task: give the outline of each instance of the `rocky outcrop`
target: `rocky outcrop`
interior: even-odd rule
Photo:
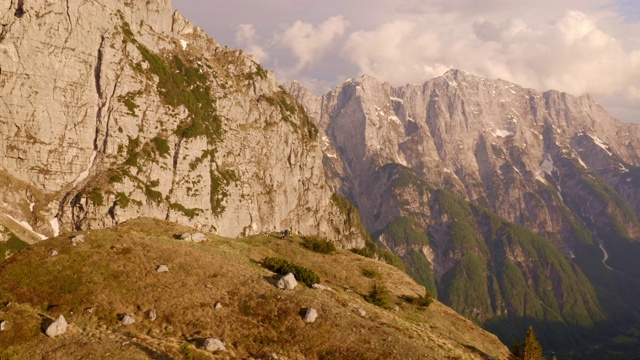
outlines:
[[[70,240],[72,246],[76,246],[80,244],[85,242],[85,236],[82,234],[78,234],[80,235],[73,236]]]
[[[121,324],[127,326],[135,323],[136,321],[135,317],[131,316],[127,314],[124,314],[120,320]]]
[[[227,351],[225,345],[221,340],[213,338],[207,338],[206,340],[205,338],[203,345],[203,349],[206,351],[212,352],[219,351]]]
[[[277,281],[275,285],[280,289],[286,290],[290,290],[294,289],[297,285],[297,282],[294,275],[291,273],[287,273],[287,274],[283,276]]]
[[[363,246],[363,235],[350,229],[340,209],[331,198],[334,191],[325,178],[317,129],[305,112],[250,55],[222,47],[178,13],[172,13],[170,0],[147,2],[88,1],[72,0],[65,2],[35,1],[19,2],[4,0],[0,41],[0,96],[4,100],[0,112],[0,169],[11,184],[0,195],[8,204],[7,212],[30,223],[36,231],[49,236],[73,230],[108,227],[136,217],[147,216],[174,221],[230,237],[292,227],[299,233],[326,236],[344,247]]]
[[[60,315],[55,321],[48,326],[45,332],[47,336],[51,337],[55,337],[63,334],[67,331],[68,325],[63,315]]]
[[[180,236],[180,239],[185,241],[198,243],[202,242],[206,240],[206,235],[202,233],[185,233]]]
[[[306,323],[314,323],[317,318],[318,314],[316,309],[312,307],[308,307],[305,312],[305,314],[303,318],[303,321]]]

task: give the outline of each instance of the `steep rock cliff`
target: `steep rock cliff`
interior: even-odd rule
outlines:
[[[305,112],[251,56],[222,47],[178,13],[172,13],[170,0],[148,2],[126,1],[42,1],[4,0],[0,6],[0,67],[0,168],[4,181],[12,186],[2,187],[3,212],[28,223],[38,232],[48,236],[76,229],[108,227],[138,216],[150,216],[191,225],[229,237],[290,228],[301,233],[325,236],[346,247],[362,246],[365,237],[350,223],[335,200],[333,188],[327,183],[318,131]]]
[[[500,80],[486,79],[453,69],[442,76],[418,85],[394,87],[368,76],[347,80],[322,97],[298,96],[305,93],[292,83],[286,86],[315,116],[314,120],[334,145],[352,191],[348,195],[358,207],[366,227],[378,242],[403,258],[409,273],[455,309],[495,330],[507,344],[514,338],[516,328],[525,329],[527,321],[539,321],[546,327],[544,339],[555,348],[577,346],[586,338],[597,339],[595,327],[612,320],[619,330],[639,316],[638,292],[630,288],[639,284],[640,270],[633,260],[640,256],[638,211],[639,205],[640,126],[616,121],[587,95],[576,97],[555,91],[540,92]]]

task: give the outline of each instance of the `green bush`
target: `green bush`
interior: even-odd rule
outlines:
[[[406,272],[405,266],[401,259],[394,254],[387,250],[383,249],[378,246],[372,241],[367,239],[365,242],[365,247],[360,249],[356,248],[350,250],[354,253],[365,257],[379,260],[395,267],[404,272]]]
[[[336,251],[336,248],[334,243],[328,240],[325,240],[314,237],[302,237],[303,241],[300,245],[312,251],[319,253],[326,254],[330,254]]]
[[[88,199],[94,204],[97,206],[103,206],[104,204],[104,197],[102,193],[100,188],[93,188],[87,195]]]
[[[425,290],[425,294],[424,296],[420,295],[421,296],[401,295],[400,297],[402,300],[410,304],[417,306],[421,308],[426,308],[433,302],[433,298],[429,292]]]
[[[385,308],[389,308],[391,304],[391,296],[386,286],[378,281],[374,281],[371,290],[368,295],[363,296],[364,300],[377,306]]]
[[[296,280],[300,281],[310,287],[314,284],[317,284],[321,282],[320,277],[313,271],[293,263],[283,258],[271,257],[266,257],[263,261],[263,266],[268,269],[282,275],[286,275],[287,273],[291,273],[295,276]]]
[[[361,272],[362,275],[367,278],[371,279],[378,278],[380,277],[380,273],[373,269],[362,269]]]

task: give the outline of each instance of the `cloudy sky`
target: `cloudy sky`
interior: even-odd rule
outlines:
[[[274,70],[279,81],[298,80],[320,95],[348,78],[368,74],[395,85],[419,83],[441,75],[450,68],[456,68],[489,78],[500,78],[540,90],[555,89],[578,95],[590,93],[615,117],[628,121],[640,121],[640,0],[308,0],[173,0],[173,6],[220,43],[250,52],[266,67]]]

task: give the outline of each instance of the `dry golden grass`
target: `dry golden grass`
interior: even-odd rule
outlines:
[[[210,234],[206,243],[196,244],[175,240],[173,235],[193,230],[171,223],[148,219],[138,219],[107,230],[85,232],[86,242],[72,248],[68,236],[47,240],[31,246],[0,265],[0,304],[10,301],[14,304],[8,309],[0,309],[0,319],[8,320],[11,328],[0,334],[0,357],[16,359],[41,357],[49,359],[81,358],[86,359],[118,358],[127,359],[269,358],[276,353],[280,359],[483,359],[485,353],[497,358],[507,359],[508,351],[494,336],[487,333],[436,301],[426,310],[404,303],[397,298],[403,294],[424,295],[424,289],[393,267],[341,250],[329,255],[315,253],[300,246],[297,238],[282,240],[273,237],[257,236],[241,239],[224,239]],[[313,270],[332,291],[315,290],[300,284],[294,291],[283,291],[273,287],[274,275],[259,264],[267,256],[282,257]],[[375,280],[383,282],[400,308],[396,311],[379,308],[364,301],[362,296],[368,293],[374,280],[364,275],[363,270],[379,273]],[[55,340],[47,338],[40,329],[42,322],[54,318],[63,313],[72,329]],[[199,349],[200,342],[206,337],[217,337],[227,343],[228,353],[209,354]],[[311,305],[320,313],[316,322],[307,325],[302,321],[301,312]],[[118,322],[118,313],[134,315],[137,320],[134,325],[124,326]],[[156,309],[159,318],[153,323],[146,316],[149,309]],[[156,273],[156,265],[168,264],[170,272]],[[53,247],[59,250],[59,256],[50,257],[47,251]],[[357,314],[358,307],[368,312],[365,318]],[[219,300],[224,308],[216,310],[213,306]],[[94,306],[92,314],[84,310]]]

